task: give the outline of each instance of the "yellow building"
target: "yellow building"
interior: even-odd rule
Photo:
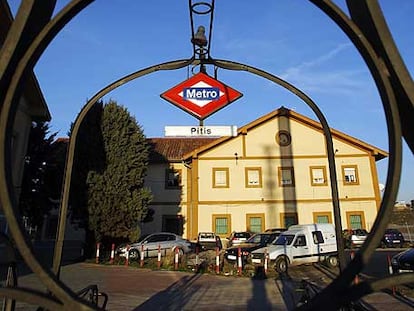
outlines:
[[[166,231],[176,232],[190,239],[194,239],[199,231],[213,231],[226,238],[233,231],[248,231],[256,232],[275,227],[287,227],[292,224],[317,223],[334,222],[328,162],[325,139],[320,123],[282,107],[238,129],[238,136],[215,138],[163,138],[149,139],[153,147],[146,184],[152,190],[154,197],[151,208],[155,211],[153,221],[143,225],[143,232]],[[343,228],[361,228],[370,229],[375,219],[381,201],[376,166],[376,162],[388,156],[387,152],[338,131],[332,129],[339,194],[342,224]]]

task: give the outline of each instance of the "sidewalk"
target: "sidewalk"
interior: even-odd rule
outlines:
[[[139,269],[122,266],[112,266],[80,263],[62,267],[61,278],[68,286],[76,292],[92,284],[97,284],[100,292],[105,292],[109,297],[107,310],[198,310],[287,310],[283,296],[291,293],[283,293],[275,284],[275,280],[257,280],[241,277],[229,277],[171,271],[153,271],[145,269]],[[36,277],[32,274],[24,276],[19,279],[19,286],[41,289],[43,288]],[[15,310],[34,310],[33,306],[17,302]]]
[[[132,310],[136,311],[155,310],[274,310],[294,310],[300,296],[301,292],[297,291],[298,287],[297,281],[301,279],[299,274],[294,279],[284,278],[254,279],[245,277],[227,276],[221,276],[173,271],[155,271],[130,267],[78,263],[62,267],[61,280],[75,292],[80,290],[90,285],[96,284],[100,292],[106,293],[109,297],[106,310]],[[397,311],[412,310],[409,306],[384,293],[375,293],[363,298],[371,310],[390,310]],[[45,290],[35,275],[31,274],[19,277],[19,286]],[[36,307],[20,302],[16,302],[16,310],[35,310]],[[307,270],[306,275],[318,272]],[[302,269],[300,273],[305,273]]]

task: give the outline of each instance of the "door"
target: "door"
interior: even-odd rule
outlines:
[[[304,234],[298,234],[295,239],[292,245],[291,254],[294,261],[293,265],[294,264],[300,264],[305,263],[312,262],[311,254],[310,241],[309,242]]]

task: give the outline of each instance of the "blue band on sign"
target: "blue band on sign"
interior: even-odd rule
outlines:
[[[208,88],[202,88],[197,87],[193,88],[184,88],[183,91],[183,98],[186,100],[209,100],[207,101],[218,100],[220,97],[220,92],[219,88],[210,87]]]

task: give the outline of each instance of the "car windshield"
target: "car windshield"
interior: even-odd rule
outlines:
[[[279,236],[272,244],[277,245],[290,245],[292,242],[294,238],[294,235],[287,234],[283,234]]]
[[[255,234],[246,241],[248,243],[256,243],[256,244],[261,242],[262,236],[261,234]]]
[[[400,232],[398,230],[394,229],[386,229],[385,234],[399,234]]]
[[[269,241],[272,236],[273,238],[273,235],[269,234],[256,234],[252,236],[245,242],[249,243],[260,244],[266,244],[272,241]]]

